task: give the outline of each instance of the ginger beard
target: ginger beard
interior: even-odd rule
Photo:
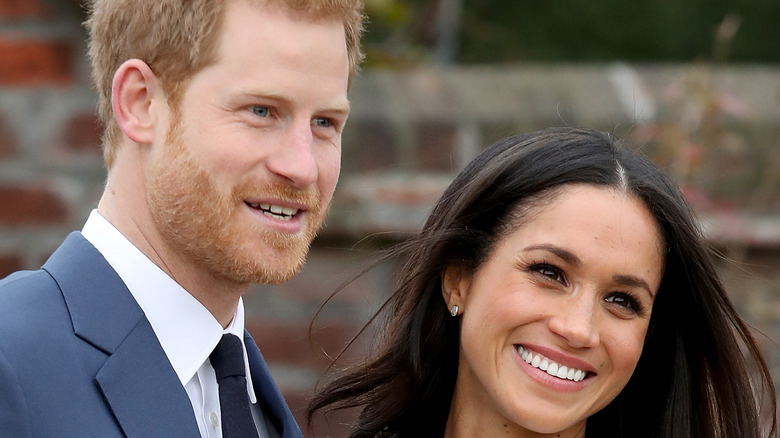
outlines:
[[[312,241],[323,223],[330,204],[325,204],[318,189],[314,186],[302,190],[279,181],[263,183],[247,174],[232,190],[221,186],[185,144],[180,113],[174,110],[162,158],[152,161],[145,182],[147,201],[153,221],[164,242],[175,252],[182,255],[190,262],[212,273],[215,278],[239,284],[257,283],[266,284],[280,284],[292,278],[302,267]],[[299,234],[285,234],[271,231],[260,226],[253,212],[244,210],[249,208],[243,200],[258,197],[296,202],[306,206],[303,229]]]

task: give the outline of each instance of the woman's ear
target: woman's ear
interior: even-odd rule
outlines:
[[[461,310],[465,309],[465,304],[473,274],[470,270],[462,266],[452,265],[447,268],[443,271],[441,280],[442,284],[442,294],[448,309],[452,309],[452,306],[458,306]]]
[[[149,144],[153,142],[157,116],[154,102],[160,91],[155,74],[145,62],[138,59],[131,59],[124,62],[115,73],[112,86],[112,106],[115,119],[125,135],[133,141],[140,144]]]

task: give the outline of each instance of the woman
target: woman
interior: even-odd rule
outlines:
[[[318,410],[362,407],[351,437],[490,437],[495,436],[744,438],[776,435],[776,403],[771,376],[750,333],[729,301],[713,266],[712,257],[690,210],[674,184],[650,162],[618,144],[610,136],[589,130],[558,128],[507,138],[486,149],[456,177],[434,208],[421,232],[391,255],[404,262],[392,294],[383,309],[389,320],[377,352],[365,363],[325,386],[310,403],[309,420]]]

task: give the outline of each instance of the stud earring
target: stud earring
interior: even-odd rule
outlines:
[[[450,312],[453,317],[458,315],[459,311],[459,308],[457,304],[453,305]]]

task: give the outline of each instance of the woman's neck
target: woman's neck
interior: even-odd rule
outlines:
[[[449,415],[445,427],[444,438],[471,438],[476,436],[483,438],[585,438],[585,420],[565,430],[553,433],[543,433],[535,432],[498,415],[491,415],[483,410],[477,412],[472,409],[464,409],[463,404],[457,402],[457,393],[451,405]],[[473,402],[468,406],[476,406]],[[479,405],[484,406],[485,402]]]

